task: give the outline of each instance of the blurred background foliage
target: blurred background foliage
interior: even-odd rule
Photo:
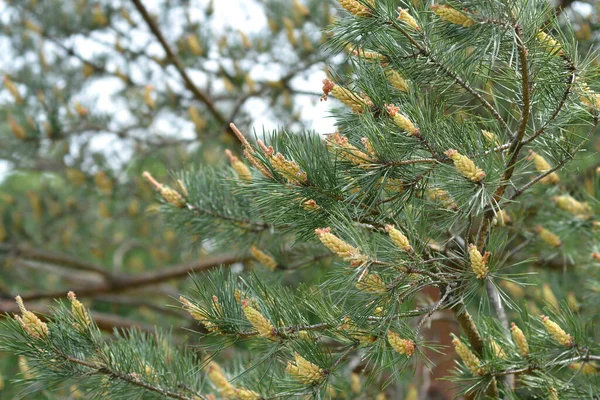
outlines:
[[[45,312],[54,297],[64,297],[68,290],[74,290],[94,313],[94,318],[103,330],[135,326],[151,332],[153,325],[173,328],[176,340],[195,340],[184,328],[197,327],[185,311],[166,306],[192,285],[185,272],[171,277],[167,271],[201,269],[215,245],[205,237],[184,238],[163,222],[153,189],[140,176],[146,169],[161,181],[175,182],[168,172],[202,164],[225,164],[224,148],[240,153],[227,124],[233,120],[244,132],[265,125],[295,129],[328,127],[328,121],[319,122],[320,83],[326,63],[332,75],[345,76],[352,70],[344,57],[327,57],[322,46],[328,38],[323,30],[340,11],[331,0],[260,0],[246,1],[165,0],[143,1],[150,13],[148,22],[131,1],[119,0],[13,0],[0,3],[0,43],[3,50],[0,72],[4,83],[0,91],[0,312],[15,312],[14,295],[21,294],[32,310]],[[582,56],[600,41],[600,1],[561,1],[556,10],[574,23]],[[20,369],[15,356],[0,353],[0,398],[18,397],[19,389],[10,383]],[[583,185],[591,190],[598,161],[591,157],[578,161],[579,177],[566,185]],[[525,292],[518,286],[504,288],[528,299],[533,306],[549,298],[548,287]],[[40,390],[44,398],[79,398],[78,391]],[[133,290],[119,283],[138,275],[148,279]],[[294,282],[318,277],[308,273],[291,276]],[[572,306],[576,308],[577,299],[574,285]],[[246,259],[234,268],[250,266]]]

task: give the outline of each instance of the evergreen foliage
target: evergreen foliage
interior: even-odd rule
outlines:
[[[596,54],[581,55],[572,26],[545,0],[502,1],[416,2],[399,5],[397,0],[339,0],[346,13],[328,28],[327,52],[347,56],[352,72],[332,71],[323,84],[323,100],[331,102],[338,132],[324,136],[318,132],[282,130],[255,134],[229,126],[241,145],[230,167],[207,165],[186,169],[163,181],[144,175],[157,190],[163,216],[180,235],[208,242],[218,255],[227,250],[246,262],[242,271],[226,266],[194,275],[195,288],[181,294],[179,305],[196,320],[194,348],[173,344],[162,334],[153,335],[131,330],[107,341],[70,295],[71,311],[59,304],[44,323],[22,310],[20,319],[6,319],[1,346],[28,360],[30,380],[55,384],[76,379],[83,393],[104,398],[130,396],[185,399],[358,398],[416,398],[414,371],[436,367],[443,353],[455,358],[455,367],[444,376],[464,398],[522,399],[526,398],[575,399],[600,397],[600,337],[597,331],[600,245],[600,173],[592,142],[600,117],[600,92]],[[452,338],[436,335],[430,324],[449,317],[460,327]]]

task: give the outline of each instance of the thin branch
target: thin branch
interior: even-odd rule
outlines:
[[[204,104],[207,109],[220,124],[226,126],[228,122],[226,118],[216,107],[210,98],[202,91],[198,88],[188,74],[182,61],[173,51],[156,23],[143,4],[141,0],[131,0],[152,33],[160,43],[169,61],[175,68],[183,80],[187,88],[191,91],[195,98]],[[235,138],[232,129],[227,129],[228,134]]]
[[[105,280],[102,284],[78,288],[70,288],[81,297],[94,295],[101,293],[110,293],[119,292],[131,289],[165,282],[165,281],[184,278],[195,272],[205,271],[223,265],[228,265],[238,262],[243,262],[249,257],[236,254],[224,254],[204,258],[204,259],[194,263],[188,263],[165,267],[163,269],[133,276],[128,275],[118,276],[114,276],[112,280]],[[59,298],[65,295],[65,289],[52,292],[37,292],[25,294],[21,296],[24,301],[29,301],[50,298]]]
[[[61,351],[57,350],[57,353],[67,361],[83,366],[92,370],[90,373],[104,375],[126,382],[130,384],[167,397],[169,398],[181,400],[193,400],[192,398],[179,393],[174,392],[145,382],[133,375],[123,373],[109,369],[107,366],[93,363],[76,358],[62,353]],[[202,396],[203,400],[207,397]]]

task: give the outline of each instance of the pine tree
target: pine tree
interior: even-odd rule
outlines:
[[[345,54],[353,69],[347,74],[333,72],[322,82],[323,101],[332,99],[337,132],[323,136],[314,132],[283,129],[258,135],[229,125],[240,144],[240,153],[227,153],[232,167],[206,165],[182,171],[169,180],[143,174],[162,202],[161,211],[179,235],[209,239],[214,249],[230,251],[244,261],[242,270],[224,267],[194,276],[195,288],[179,297],[179,305],[195,320],[198,339],[193,348],[169,341],[168,336],[129,330],[110,341],[103,338],[94,319],[73,293],[55,308],[47,322],[39,319],[19,296],[19,314],[6,321],[2,347],[25,358],[30,380],[55,383],[76,379],[83,392],[100,397],[264,399],[273,398],[417,398],[413,372],[438,366],[440,352],[455,359],[455,366],[443,372],[464,398],[593,398],[600,395],[600,337],[594,326],[599,302],[600,218],[600,173],[591,144],[600,118],[600,98],[595,54],[579,55],[574,30],[545,0],[506,2],[471,1],[439,3],[417,1],[400,6],[393,0],[339,0],[346,14],[330,26],[326,48],[331,55]],[[449,317],[459,327],[450,338],[438,336],[431,324]]]

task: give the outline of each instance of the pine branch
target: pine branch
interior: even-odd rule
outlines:
[[[150,30],[160,43],[168,59],[176,69],[179,74],[185,83],[186,87],[193,93],[194,97],[205,105],[207,109],[215,118],[219,123],[226,127],[228,122],[225,116],[218,110],[209,96],[200,90],[195,84],[186,71],[185,67],[181,60],[172,50],[158,26],[148,12],[141,0],[132,0],[134,5],[144,20]],[[232,130],[227,128],[228,134],[234,139],[236,138]]]
[[[133,276],[125,275],[120,276],[116,275],[100,284],[91,286],[71,289],[81,296],[91,296],[101,293],[113,293],[155,284],[162,283],[169,280],[185,278],[191,274],[212,269],[221,265],[229,265],[238,262],[242,262],[249,259],[248,257],[235,254],[222,254],[224,255],[211,256],[195,263],[188,263],[165,267],[163,269]],[[58,298],[64,296],[64,290],[52,292],[39,292],[27,293],[21,296],[24,301],[36,300],[50,298]]]

